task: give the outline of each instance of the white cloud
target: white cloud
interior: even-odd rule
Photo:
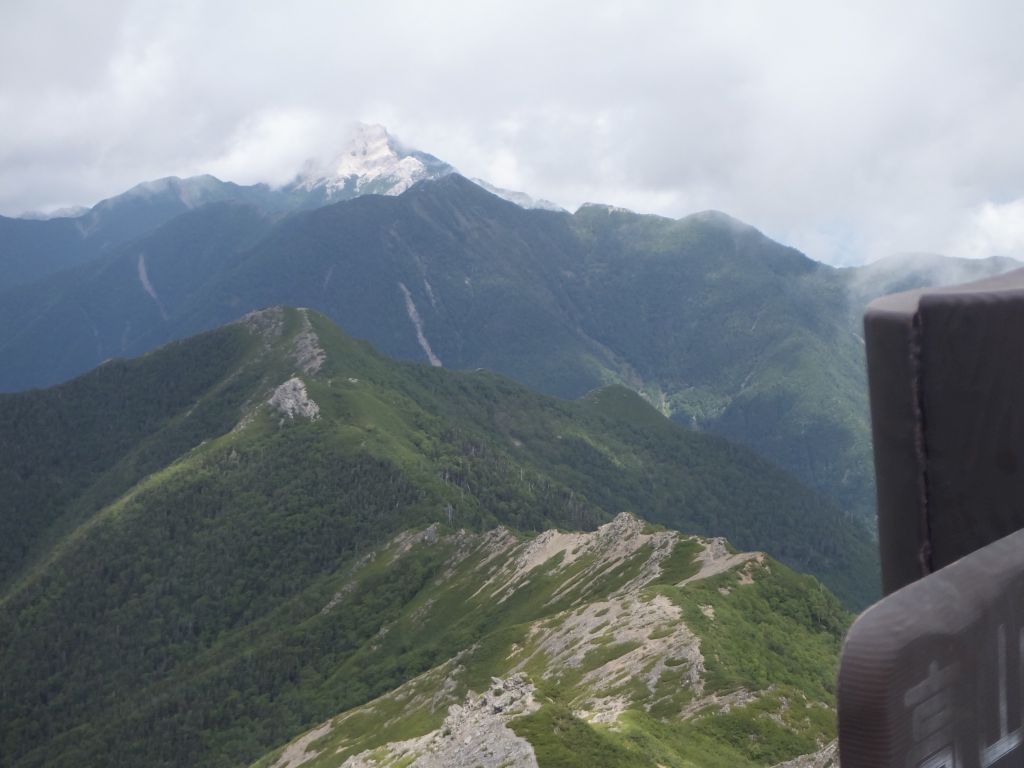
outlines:
[[[1007,255],[1019,257],[1024,253],[1024,197],[1007,203],[998,203],[986,202],[971,212],[968,221],[952,244],[950,250],[955,255],[975,258],[993,255]]]
[[[227,142],[226,151],[201,168],[197,168],[196,172],[209,172],[216,176],[244,184],[263,182],[278,186],[292,180],[305,161],[323,149],[329,138],[321,116],[313,111],[301,110],[271,110],[257,114],[244,120]]]
[[[91,203],[149,177],[210,171],[237,181],[282,180],[302,155],[331,153],[352,120],[383,123],[405,141],[452,163],[462,171],[572,207],[589,199],[677,217],[707,207],[722,209],[819,258],[839,262],[867,260],[898,251],[941,251],[961,244],[987,202],[1021,198],[1024,157],[1016,145],[1024,127],[1024,48],[1016,37],[1024,21],[1024,6],[1014,0],[992,0],[983,6],[952,0],[836,4],[801,0],[716,2],[604,1],[549,3],[540,0],[364,4],[311,1],[296,5],[232,0],[210,4],[126,0],[80,11],[80,4],[11,2],[0,7],[0,213],[71,203]]]

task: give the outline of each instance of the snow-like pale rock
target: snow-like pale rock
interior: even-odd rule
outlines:
[[[278,387],[268,402],[271,407],[275,408],[290,419],[301,417],[313,421],[319,419],[319,405],[309,397],[304,382],[297,377],[293,377]]]
[[[272,768],[296,768],[318,756],[319,752],[311,747],[312,743],[330,732],[331,723],[327,722],[298,739],[286,748],[279,759],[275,762]]]
[[[430,178],[438,178],[454,171],[452,167],[432,156],[405,148],[380,125],[358,124],[341,152],[328,163],[310,161],[292,187],[306,191],[321,190],[328,199],[359,195],[369,192],[387,195],[399,195],[419,181]]]
[[[309,160],[294,182],[285,188],[321,196],[327,202],[345,199],[365,194],[399,195],[420,181],[439,178],[458,171],[453,166],[431,155],[405,146],[380,125],[356,124],[343,148],[329,161]],[[473,182],[490,192],[525,209],[541,209],[564,212],[563,208],[548,200],[533,197],[527,193],[499,188],[481,179],[473,178]]]
[[[491,193],[524,209],[536,209],[560,212],[566,212],[564,208],[549,200],[534,197],[524,192],[498,187],[482,179],[473,177],[471,181]]]
[[[838,746],[837,742],[833,741],[815,753],[799,757],[793,760],[778,764],[773,768],[839,768],[839,764]]]
[[[371,750],[352,757],[344,762],[341,768],[373,768],[384,765],[398,765],[416,768],[537,768],[537,762],[531,744],[507,727],[508,721],[536,710],[540,707],[534,699],[534,687],[524,675],[515,675],[505,680],[494,678],[488,690],[479,694],[470,692],[463,704],[452,704],[441,728],[416,739],[388,744],[384,749]]]
[[[706,540],[704,549],[696,558],[700,563],[700,569],[697,573],[679,582],[678,586],[683,586],[694,581],[706,579],[732,569],[739,565],[755,562],[759,565],[763,564],[765,556],[764,552],[747,552],[731,554],[727,550],[725,539],[720,537],[716,537]],[[749,564],[740,575],[740,584],[753,584],[753,579],[749,574]]]
[[[637,576],[618,591],[628,592],[658,575],[661,561],[670,554],[677,535],[670,532],[644,533],[643,524],[632,514],[623,512],[591,534],[565,534],[551,530],[522,545],[522,550],[513,561],[483,584],[478,592],[491,591],[495,600],[500,603],[512,595],[529,577],[530,571],[562,552],[561,568],[565,568],[583,554],[596,555],[593,563],[566,581],[551,601],[556,601],[564,595],[608,570],[612,570],[645,546],[651,546],[652,554]]]
[[[682,620],[682,610],[662,594],[643,602],[633,593],[585,605],[582,609],[565,612],[554,625],[541,620],[531,625],[528,637],[529,654],[518,656],[514,671],[524,670],[542,658],[546,667],[545,676],[554,676],[581,666],[589,654],[608,644],[635,643],[634,649],[586,673],[582,682],[589,690],[586,704],[575,711],[578,716],[592,722],[614,723],[630,702],[616,693],[629,681],[642,682],[653,695],[661,678],[674,679],[676,687],[690,687],[698,697],[703,693],[704,658],[701,653],[699,640]],[[663,630],[656,637],[651,636],[655,629]],[[676,666],[667,666],[671,658]]]
[[[439,357],[434,353],[424,332],[422,319],[413,301],[411,293],[407,287],[403,282],[399,282],[398,285],[404,297],[407,314],[414,327],[417,339],[419,345],[426,355],[431,365],[435,367],[442,367],[442,363]]]
[[[252,333],[262,336],[268,343],[280,336],[283,330],[284,310],[279,305],[251,312],[234,322],[244,326]]]
[[[464,654],[473,653],[476,645],[381,697],[389,706],[374,701],[343,714],[290,744],[274,768],[296,768],[315,763],[353,768],[536,768],[533,746],[509,728],[509,722],[538,709],[543,698],[534,687],[562,680],[567,673],[575,681],[563,703],[578,718],[601,727],[620,728],[623,713],[675,706],[669,718],[681,722],[751,705],[767,692],[741,688],[724,692],[705,689],[706,667],[700,639],[684,620],[684,610],[667,595],[643,589],[663,576],[663,563],[683,541],[699,543],[698,572],[683,584],[729,572],[735,576],[726,593],[753,582],[757,571],[769,567],[761,553],[731,553],[723,539],[686,538],[676,532],[651,529],[635,516],[624,512],[592,533],[548,531],[525,541],[503,527],[481,534],[461,530],[447,535],[439,524],[395,536],[385,550],[395,562],[416,545],[455,544],[446,571],[433,583],[441,590],[450,579],[470,578],[466,585],[481,582],[475,597],[495,603],[528,586],[541,567],[547,579],[566,571],[559,594],[568,607],[531,621],[522,639],[510,646],[498,673],[484,692],[465,691]],[[388,724],[413,713],[432,713],[439,722],[442,711],[447,715],[440,727],[417,737],[369,747],[358,732],[345,733],[347,718],[386,715]],[[593,582],[641,553],[645,557],[634,565],[635,576],[598,600],[590,589]],[[817,752],[780,765],[775,768],[836,768],[835,744],[818,743]],[[408,616],[417,625],[426,620],[435,605],[433,597],[419,605]],[[323,610],[341,609],[352,586],[338,592]],[[688,689],[693,697],[684,704],[674,693]],[[471,578],[459,572],[465,562],[473,562]],[[712,606],[700,605],[705,616],[715,621]],[[603,660],[597,655],[610,648],[616,650]]]
[[[164,321],[168,321],[168,316],[164,306],[156,292],[149,278],[145,262],[145,253],[140,253],[137,264],[137,270],[139,279],[142,286],[145,291],[153,300],[157,306]]]
[[[635,213],[629,209],[617,206],[607,204],[588,202],[584,202],[579,208],[577,212],[585,210],[602,211],[610,215],[613,213]]]
[[[302,320],[302,329],[295,339],[293,347],[296,361],[304,373],[311,374],[318,373],[326,359],[326,353],[321,344],[318,336],[312,327],[307,308],[300,309]]]

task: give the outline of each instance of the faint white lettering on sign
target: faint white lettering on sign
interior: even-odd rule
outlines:
[[[1019,747],[1022,742],[1022,727],[1009,732],[1007,697],[1007,646],[1005,624],[1000,624],[997,634],[997,655],[999,702],[999,738],[992,744],[982,746],[980,753],[980,761],[982,768],[988,768]],[[1024,682],[1024,667],[1020,663],[1024,656],[1024,628],[1018,633],[1018,666],[1022,674],[1022,682]]]
[[[952,687],[959,673],[959,664],[955,663],[940,669],[938,663],[934,661],[929,665],[928,677],[908,690],[904,696],[904,705],[912,709],[912,728],[913,746],[911,750],[909,764],[918,768],[956,768],[958,762],[954,748]]]

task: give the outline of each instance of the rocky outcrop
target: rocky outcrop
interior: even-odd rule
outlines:
[[[536,710],[539,706],[534,700],[534,687],[522,674],[505,679],[493,678],[491,688],[480,694],[470,693],[463,704],[452,704],[441,728],[416,739],[389,744],[383,749],[370,750],[347,759],[341,768],[381,768],[385,766],[401,766],[405,768],[453,768],[460,766],[479,768],[537,768],[538,764],[531,744],[506,726],[509,720]]]
[[[276,409],[289,419],[299,417],[314,421],[319,419],[320,411],[318,404],[310,398],[303,380],[294,377],[277,387],[268,402],[271,407]]]
[[[322,347],[318,336],[312,327],[307,309],[300,310],[302,321],[302,328],[295,338],[294,343],[294,352],[297,364],[304,373],[311,375],[319,372],[326,358],[326,352]]]
[[[317,757],[321,753],[310,745],[329,732],[331,724],[328,722],[309,732],[287,746],[279,759],[274,763],[273,768],[296,768]]]
[[[436,610],[450,622],[452,605],[445,605],[444,592],[451,589],[463,594],[466,610],[487,606],[509,606],[519,628],[514,637],[480,655],[486,636],[446,661],[376,699],[344,713],[275,754],[272,768],[294,768],[307,762],[337,768],[536,768],[546,746],[533,744],[516,733],[531,734],[512,722],[532,713],[551,718],[551,707],[577,719],[574,728],[592,728],[595,736],[627,727],[638,716],[661,721],[667,727],[699,727],[700,722],[754,706],[750,716],[769,719],[793,733],[804,732],[822,746],[833,734],[806,721],[787,721],[788,702],[771,687],[717,687],[711,674],[728,660],[729,646],[719,644],[703,650],[698,628],[709,621],[735,632],[737,617],[724,611],[717,617],[711,602],[724,601],[773,574],[763,553],[735,553],[723,539],[704,539],[650,527],[631,514],[621,514],[594,532],[549,531],[525,539],[502,527],[483,533],[449,530],[439,524],[397,535],[388,545],[364,558],[367,569],[401,568],[403,559],[424,548],[445,550],[445,566],[411,606],[405,619],[382,624],[370,647],[373,651],[387,637],[437,629]],[[664,564],[680,545],[693,554],[694,574],[674,584],[666,583]],[[776,768],[837,768],[836,747],[832,744]],[[342,611],[359,590],[358,567],[323,610]],[[717,580],[696,599],[685,600],[685,592],[707,579]],[[480,678],[480,663],[493,678],[483,691],[469,681]],[[804,698],[803,703],[829,709],[829,702]],[[414,721],[422,731],[408,729]]]
[[[284,310],[280,305],[250,312],[235,322],[244,326],[251,332],[259,335],[269,340],[279,336],[283,329]]]
[[[833,741],[817,752],[812,754],[802,756],[790,761],[776,765],[772,768],[840,768],[838,748],[838,743]]]

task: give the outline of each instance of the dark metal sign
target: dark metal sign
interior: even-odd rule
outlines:
[[[995,278],[961,286],[896,294],[871,303],[864,317],[879,509],[879,534],[884,592],[888,593],[1024,526],[1024,269]]]
[[[849,632],[842,656],[838,691],[840,763],[845,768],[1001,768],[1024,765],[1024,309],[1024,269],[1001,277],[957,287],[898,294],[873,303],[865,315],[865,324],[879,510],[879,539],[885,592],[892,593],[859,617]]]
[[[845,768],[974,768],[1024,766],[1024,530],[1000,540],[892,594],[863,613],[850,629],[843,652],[838,692],[840,764]]]

